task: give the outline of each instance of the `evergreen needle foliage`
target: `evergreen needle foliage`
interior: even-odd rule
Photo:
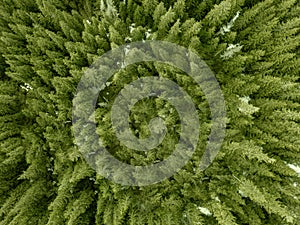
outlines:
[[[0,213],[0,225],[84,225],[93,224],[117,225],[172,224],[269,225],[300,224],[300,171],[300,132],[300,0],[126,0],[122,1],[86,0],[0,0]],[[157,98],[149,98],[137,103],[133,109],[129,118],[131,128],[137,137],[144,138],[150,135],[148,125],[153,116],[163,116],[169,131],[161,145],[145,154],[126,148],[119,143],[110,124],[110,111],[113,100],[124,85],[144,76],[161,76],[175,81],[191,96],[199,112],[201,132],[198,148],[190,161],[176,174],[160,183],[143,187],[120,186],[99,175],[88,165],[75,144],[72,123],[72,103],[78,82],[86,69],[102,54],[123,44],[143,40],[164,40],[189,48],[201,56],[214,72],[224,94],[228,119],[225,140],[215,160],[205,171],[200,170],[199,165],[210,130],[210,111],[203,92],[190,77],[172,67],[157,63],[141,63],[127,67],[115,74],[106,88],[99,96],[94,118],[103,125],[97,127],[97,131],[112,155],[125,162],[135,165],[146,165],[168,158],[177,142],[180,132],[180,121],[174,108],[164,100]]]

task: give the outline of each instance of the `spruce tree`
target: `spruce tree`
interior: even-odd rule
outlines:
[[[187,0],[158,1],[142,0],[86,0],[82,1],[68,0],[2,0],[0,6],[0,131],[0,225],[27,224],[55,225],[72,224],[176,224],[218,224],[222,225],[243,224],[300,224],[300,148],[300,94],[299,88],[300,60],[299,54],[300,2],[296,0],[207,0],[203,1]],[[134,165],[147,165],[166,159],[173,151],[179,138],[181,121],[174,107],[166,101],[159,98],[151,98],[140,101],[133,107],[129,120],[131,129],[139,139],[151,135],[148,126],[151,119],[158,115],[164,119],[168,132],[160,146],[146,154],[124,147],[117,139],[110,121],[113,101],[126,84],[143,77],[158,76],[172,80],[184,89],[194,101],[199,116],[200,130],[199,143],[195,152],[187,164],[171,177],[161,182],[147,186],[126,186],[115,183],[97,173],[91,166],[80,150],[74,138],[78,124],[72,124],[73,103],[82,100],[75,96],[78,83],[91,65],[105,53],[127,43],[148,40],[167,41],[184,47],[194,52],[202,58],[214,73],[225,98],[227,119],[226,136],[221,148],[213,161],[203,155],[211,128],[211,118],[209,106],[203,91],[191,77],[176,68],[156,62],[145,62],[125,67],[114,75],[99,94],[94,116],[97,121],[97,133],[103,140],[111,155],[123,162]],[[180,56],[173,56],[180,63]]]

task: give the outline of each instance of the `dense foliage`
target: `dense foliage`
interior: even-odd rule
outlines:
[[[219,224],[223,225],[244,224],[300,224],[300,175],[295,171],[300,165],[300,34],[300,2],[296,0],[129,0],[122,1],[71,0],[1,0],[0,9],[0,174],[0,225],[9,225],[118,224]],[[99,103],[96,110],[96,118],[105,124],[97,130],[114,156],[125,162],[135,164],[148,164],[167,157],[178,139],[179,127],[178,115],[167,102],[157,98],[150,98],[140,102],[134,107],[130,119],[132,128],[138,137],[145,137],[150,134],[147,125],[153,115],[163,115],[171,131],[157,151],[151,151],[147,156],[125,148],[118,143],[109,123],[110,107],[114,98],[124,85],[142,76],[163,76],[174,80],[188,92],[193,99],[199,112],[201,131],[199,146],[192,159],[176,174],[163,182],[145,187],[123,186],[112,182],[98,175],[86,162],[74,141],[72,126],[72,102],[79,80],[86,69],[102,54],[123,44],[143,40],[165,40],[193,50],[207,63],[215,74],[225,97],[228,117],[225,140],[215,160],[206,170],[200,170],[199,165],[210,129],[210,113],[205,96],[193,81],[183,73],[158,63],[140,63],[135,66],[130,66],[115,74],[106,90],[99,95]]]

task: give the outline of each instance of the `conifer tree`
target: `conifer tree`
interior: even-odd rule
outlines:
[[[54,225],[75,224],[150,224],[218,224],[222,225],[243,224],[300,224],[300,148],[300,100],[299,89],[300,59],[299,55],[300,35],[300,3],[296,0],[207,0],[203,1],[187,0],[156,1],[144,0],[86,0],[82,1],[70,0],[0,0],[0,131],[0,225],[27,224]],[[150,135],[148,125],[153,116],[159,115],[164,118],[168,133],[159,148],[146,154],[129,149],[120,144],[110,123],[112,102],[126,84],[143,77],[160,76],[174,81],[186,91],[193,100],[198,111],[200,126],[199,144],[190,161],[173,176],[159,183],[148,186],[125,186],[115,183],[96,173],[81,152],[74,139],[76,127],[72,124],[73,102],[81,100],[75,96],[77,86],[85,71],[103,54],[124,44],[143,40],[161,40],[174,43],[194,51],[209,65],[220,85],[226,102],[227,122],[225,139],[215,159],[211,162],[209,157],[202,158],[211,126],[211,116],[206,96],[194,80],[178,69],[157,62],[144,62],[126,67],[116,73],[99,94],[95,115],[98,135],[102,137],[108,150],[116,158],[131,165],[148,165],[163,160],[171,154],[178,142],[180,131],[180,119],[174,107],[166,101],[159,98],[151,98],[138,102],[133,108],[129,119],[131,128],[137,137],[144,138]],[[208,168],[198,167],[212,163]]]

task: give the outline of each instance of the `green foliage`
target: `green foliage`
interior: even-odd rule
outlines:
[[[290,165],[300,166],[300,93],[299,88],[300,56],[300,3],[296,0],[202,0],[174,0],[170,1],[132,0],[119,1],[89,0],[80,1],[70,0],[2,0],[0,6],[0,199],[0,225],[29,224],[53,225],[74,224],[137,224],[218,224],[222,225],[243,224],[300,224],[300,177]],[[166,101],[153,97],[139,102],[132,109],[129,120],[132,131],[136,137],[144,138],[150,136],[149,121],[157,115],[163,118],[169,131],[160,146],[146,153],[134,151],[120,144],[110,123],[110,111],[115,97],[126,84],[145,76],[160,76],[176,82],[191,96],[198,112],[200,124],[200,140],[193,158],[177,173],[160,183],[144,187],[131,187],[115,184],[96,173],[85,160],[75,143],[72,122],[72,103],[79,80],[89,66],[104,53],[123,44],[143,40],[165,40],[188,48],[201,56],[214,72],[224,94],[227,113],[226,138],[214,162],[204,172],[198,168],[211,128],[209,107],[203,92],[192,79],[176,68],[151,62],[128,66],[115,74],[100,93],[94,115],[98,125],[97,130],[111,154],[120,160],[135,165],[148,165],[167,158],[175,147],[180,133],[180,120],[174,107]],[[161,49],[159,54],[169,58],[168,53]],[[178,63],[182,62],[179,56],[173,54]]]

